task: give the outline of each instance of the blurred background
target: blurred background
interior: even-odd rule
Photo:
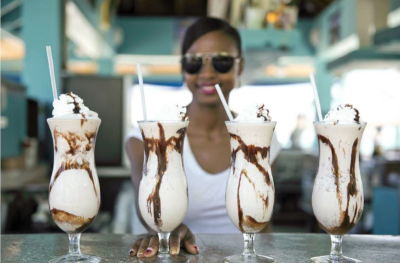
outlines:
[[[139,91],[136,86],[136,62],[142,64],[150,118],[166,100],[185,104],[191,102],[191,94],[182,84],[180,61],[180,43],[185,30],[198,16],[211,16],[225,19],[238,28],[242,37],[246,64],[240,87],[231,92],[230,105],[234,111],[239,111],[245,102],[264,102],[270,110],[272,118],[278,122],[276,133],[283,149],[273,166],[273,174],[276,187],[276,199],[273,217],[273,232],[321,232],[311,209],[311,193],[318,162],[318,147],[313,122],[316,118],[312,90],[308,80],[309,72],[315,72],[323,115],[332,107],[344,103],[350,103],[360,110],[362,119],[368,122],[361,144],[360,166],[364,188],[365,206],[362,219],[351,233],[389,234],[400,235],[400,0],[155,0],[1,0],[1,233],[37,233],[62,231],[53,223],[48,207],[48,186],[51,172],[53,151],[50,131],[46,122],[52,111],[52,95],[45,46],[52,46],[58,93],[72,91],[82,97],[89,108],[98,113],[102,121],[96,144],[96,163],[101,185],[101,210],[97,218],[87,231],[107,233],[142,233],[144,229],[134,216],[134,195],[130,178],[130,170],[124,148],[125,135],[142,115]]]

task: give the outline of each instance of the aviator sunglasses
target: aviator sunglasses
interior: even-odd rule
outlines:
[[[214,69],[219,73],[225,73],[229,72],[232,68],[235,62],[240,61],[240,57],[235,57],[227,53],[223,52],[221,53],[207,53],[185,54],[182,59],[182,66],[183,70],[190,74],[196,74],[200,72],[203,66],[206,62],[206,59],[211,58],[211,63]]]

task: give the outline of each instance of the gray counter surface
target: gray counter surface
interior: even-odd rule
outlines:
[[[291,263],[298,262],[309,262],[310,257],[329,254],[330,248],[330,239],[328,234],[277,234],[258,234],[256,238],[255,247],[258,254],[270,255],[275,257],[277,262]],[[38,262],[46,262],[50,259],[67,253],[68,247],[68,234],[33,234],[31,235],[1,235],[1,262],[27,262],[31,263]],[[344,255],[362,260],[369,263],[400,263],[400,236],[354,235],[344,236],[343,247]],[[136,238],[132,235],[94,234],[83,234],[81,240],[81,249],[82,253],[100,256],[103,262],[138,262],[137,259],[127,256],[130,246]],[[190,262],[223,262],[224,257],[242,253],[243,239],[241,235],[196,235],[197,241],[200,251],[199,256],[190,256]]]

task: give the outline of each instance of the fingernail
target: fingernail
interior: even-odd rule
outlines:
[[[134,250],[131,248],[129,251],[129,255],[132,256],[134,254]]]
[[[171,248],[171,254],[176,255],[179,253],[178,249],[179,248],[175,246]]]
[[[194,245],[195,250],[196,248],[197,254],[199,254],[199,247],[198,249],[197,245]]]
[[[149,254],[153,251],[152,250],[151,248],[147,248],[146,252],[145,253],[145,254]]]
[[[138,257],[139,257],[143,256],[144,252],[144,250],[143,249],[139,249],[138,253]]]

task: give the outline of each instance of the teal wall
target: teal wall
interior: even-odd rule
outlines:
[[[298,22],[297,27],[293,30],[286,31],[278,30],[272,28],[262,29],[240,29],[240,34],[242,38],[243,44],[243,49],[254,49],[267,48],[269,47],[279,49],[283,47],[287,48],[290,51],[285,55],[294,56],[312,56],[314,53],[314,49],[311,45],[309,41],[309,33],[313,26],[313,20],[309,20],[305,19]]]
[[[176,46],[181,44],[176,42],[175,37],[177,24],[180,20],[176,18],[161,18],[157,17],[143,18],[134,18],[120,17],[117,22],[124,32],[124,39],[123,43],[116,51],[121,54],[145,54],[168,55],[173,54]],[[243,45],[244,49],[267,47],[280,48],[284,46],[290,49],[289,55],[306,56],[313,55],[314,51],[308,39],[309,32],[313,25],[313,20],[303,20],[298,23],[297,29],[290,31],[285,31],[270,29],[251,30],[245,29],[239,30],[243,40]]]
[[[1,158],[14,157],[20,155],[21,151],[21,144],[26,135],[27,129],[26,114],[27,108],[26,96],[24,91],[12,91],[8,90],[1,96],[4,96],[3,100],[5,100],[5,105],[2,105],[2,110],[1,115],[8,119],[8,126],[1,130]]]
[[[398,8],[400,8],[400,0],[391,0],[390,10],[394,10]]]
[[[343,39],[357,32],[357,0],[337,0],[329,5],[315,20],[314,26],[318,29],[320,35],[319,44],[316,51],[316,55],[315,64],[316,72],[315,76],[323,114],[326,114],[330,110],[332,97],[331,94],[331,88],[334,82],[334,77],[327,69],[327,65],[328,61],[324,60],[323,55],[331,46],[330,41],[330,32],[332,15],[339,13],[339,40]]]
[[[120,17],[117,22],[124,32],[124,40],[122,45],[117,50],[118,53],[123,54],[144,54],[165,55],[169,55],[173,53],[175,43],[174,38],[175,18],[156,18],[152,17],[146,18],[132,18]]]
[[[36,99],[41,102],[52,102],[53,98],[46,52],[46,45],[52,46],[52,51],[56,78],[59,94],[60,90],[60,79],[62,44],[62,12],[63,8],[61,0],[43,0],[37,1],[23,0],[23,5],[22,14],[23,24],[22,37],[25,43],[25,55],[22,76],[22,81],[27,87],[27,95],[32,98]]]
[[[113,38],[114,36],[114,30],[116,23],[116,21],[115,16],[112,17],[110,23],[110,28],[106,31],[100,30],[100,13],[101,5],[103,1],[101,0],[97,0],[95,1],[95,5],[96,6],[92,7],[85,1],[79,0],[72,0],[86,18],[97,31],[102,38],[107,44],[111,49],[114,52],[111,54],[114,54],[115,47]]]
[[[343,39],[355,33],[356,33],[357,27],[356,29],[357,23],[356,18],[357,12],[357,0],[337,0],[328,6],[315,20],[315,25],[318,29],[320,34],[320,43],[317,52],[321,53],[327,49],[331,46],[329,42],[330,40],[329,31],[330,33],[330,24],[332,15],[338,12],[340,13],[340,33],[339,38]]]

